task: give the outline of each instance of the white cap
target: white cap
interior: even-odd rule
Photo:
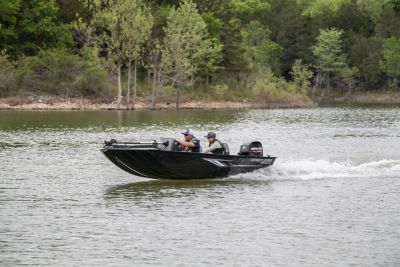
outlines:
[[[184,132],[181,133],[185,135],[190,135],[194,136],[194,132],[190,129],[189,129]]]

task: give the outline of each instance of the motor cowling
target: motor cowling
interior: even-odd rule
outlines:
[[[263,156],[263,148],[261,142],[257,141],[251,141],[253,142],[246,143],[241,145],[240,148],[238,155],[253,156]]]

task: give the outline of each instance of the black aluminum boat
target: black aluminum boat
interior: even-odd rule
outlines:
[[[162,138],[160,142],[118,142],[115,140],[106,141],[102,151],[106,157],[123,170],[134,175],[148,178],[163,179],[201,179],[225,177],[236,174],[249,172],[272,165],[276,158],[269,156],[263,156],[263,149],[261,143],[257,141],[252,142],[241,145],[238,155],[229,155],[229,148],[225,143],[222,154],[210,154],[190,152],[183,152],[177,151],[178,143],[173,139]]]

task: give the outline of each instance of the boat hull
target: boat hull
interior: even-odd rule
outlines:
[[[163,179],[201,179],[225,177],[241,173],[249,172],[272,165],[275,161],[275,157],[262,157],[250,156],[228,155],[221,155],[198,153],[192,153],[172,151],[167,151],[155,149],[125,148],[109,147],[105,147],[102,151],[106,157],[123,170],[134,175],[148,178]]]

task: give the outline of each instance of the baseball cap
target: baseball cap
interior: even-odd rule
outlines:
[[[216,133],[214,132],[208,132],[208,134],[204,137],[210,137],[215,138],[216,137]]]
[[[190,135],[194,136],[194,132],[190,129],[189,129],[184,132],[181,133],[184,135]]]

